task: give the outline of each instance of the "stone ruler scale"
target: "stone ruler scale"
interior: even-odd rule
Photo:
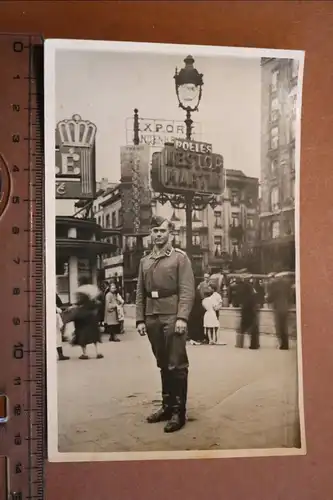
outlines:
[[[0,448],[1,464],[0,483],[6,490],[1,497],[12,500],[43,499],[43,471],[45,435],[44,417],[45,413],[44,304],[44,241],[43,200],[43,58],[41,38],[34,35],[0,35],[1,84],[0,99],[1,134],[0,145],[0,260],[1,266],[0,309],[0,339]]]

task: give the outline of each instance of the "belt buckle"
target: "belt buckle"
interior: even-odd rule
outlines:
[[[154,299],[158,299],[159,297],[159,292],[157,291],[152,291],[151,293],[151,297]]]

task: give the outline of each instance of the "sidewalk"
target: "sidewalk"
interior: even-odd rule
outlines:
[[[188,346],[190,365],[188,409],[188,423],[182,431],[169,435],[163,433],[163,424],[150,425],[145,422],[146,416],[159,405],[160,393],[159,374],[146,337],[140,338],[134,329],[134,321],[126,321],[126,332],[119,343],[108,342],[107,337],[101,347],[105,357],[102,361],[93,359],[83,362],[78,360],[79,351],[66,345],[63,350],[71,356],[71,361],[58,363],[59,397],[59,452],[194,450],[198,449],[233,449],[294,447],[297,437],[297,368],[295,343],[289,351],[281,351],[276,348],[276,338],[269,336],[261,336],[261,350],[235,349],[235,333],[231,331],[221,331],[220,342],[227,342],[226,346]]]

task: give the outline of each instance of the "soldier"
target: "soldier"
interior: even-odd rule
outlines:
[[[185,425],[187,392],[188,370],[189,363],[186,350],[187,322],[194,302],[195,284],[191,263],[185,252],[177,248],[173,248],[170,241],[170,234],[173,228],[172,223],[163,217],[155,216],[151,222],[151,234],[153,245],[153,251],[141,259],[138,278],[136,304],[136,321],[138,332],[141,336],[147,334],[161,374],[162,392],[162,406],[158,411],[151,414],[146,420],[150,423],[167,421],[164,431],[169,433],[179,430]]]

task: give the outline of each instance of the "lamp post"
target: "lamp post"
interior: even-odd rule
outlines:
[[[194,67],[194,58],[190,55],[184,59],[185,67],[178,72],[178,69],[176,68],[174,77],[176,94],[178,99],[179,107],[186,111],[185,126],[186,124],[186,139],[190,141],[192,134],[192,129],[193,121],[190,114],[198,110],[202,95],[203,77]],[[186,249],[190,259],[192,256],[192,213],[194,193],[187,193],[185,197],[186,229]]]

